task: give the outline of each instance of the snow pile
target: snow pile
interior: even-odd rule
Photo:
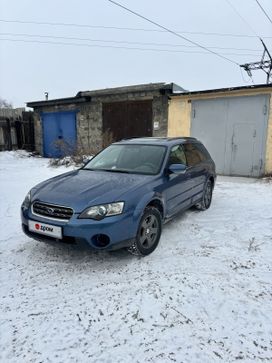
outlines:
[[[53,246],[33,241],[21,233],[19,216],[20,204],[28,190],[38,182],[67,170],[67,167],[49,168],[47,159],[20,157],[15,153],[1,152],[0,157],[0,268],[1,310],[0,361],[7,362],[185,362],[191,363],[234,362],[267,362],[272,360],[272,207],[272,187],[270,183],[241,178],[218,178],[212,207],[207,212],[188,211],[165,226],[159,248],[147,258],[137,258],[122,251],[98,253],[60,244]]]
[[[64,166],[69,167],[67,166],[81,167],[86,163],[94,157],[90,155],[78,155],[80,156],[74,155],[76,156],[67,156],[60,158],[58,158],[50,159],[49,164],[50,166],[55,167]]]

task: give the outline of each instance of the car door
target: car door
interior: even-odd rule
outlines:
[[[182,144],[179,144],[172,147],[170,151],[168,161],[166,167],[164,181],[163,185],[165,197],[167,213],[166,213],[168,218],[175,214],[179,211],[189,206],[191,202],[191,189],[192,187],[189,173],[187,173],[187,170],[179,174],[170,173],[168,168],[172,164],[180,164],[187,165],[186,157],[184,151]]]
[[[188,142],[183,145],[188,167],[187,171],[187,175],[191,182],[191,188],[190,192],[191,196],[191,204],[193,204],[201,199],[205,185],[207,177],[207,170],[208,166],[206,157],[197,143],[192,143]]]

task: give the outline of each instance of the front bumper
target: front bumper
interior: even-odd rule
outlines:
[[[137,233],[138,220],[133,216],[133,212],[124,213],[117,216],[105,217],[103,220],[99,221],[88,219],[78,219],[78,214],[74,214],[68,222],[64,222],[51,219],[35,215],[33,215],[30,209],[24,209],[22,206],[21,211],[22,228],[25,234],[36,240],[55,243],[58,242],[62,242],[82,245],[90,247],[97,250],[113,250],[125,247],[129,247],[133,242]],[[30,231],[29,232],[28,225],[29,220],[35,221],[61,227],[63,236],[62,239],[58,239]]]

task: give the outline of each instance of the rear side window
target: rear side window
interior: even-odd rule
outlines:
[[[193,145],[197,148],[201,155],[203,161],[211,159],[211,157],[207,150],[204,146],[203,144],[198,143]]]
[[[198,164],[205,160],[206,160],[206,158],[202,152],[197,146],[199,145],[197,144],[193,144],[187,143],[183,145],[187,161],[188,166],[193,166]]]

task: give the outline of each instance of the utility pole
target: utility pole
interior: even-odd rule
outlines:
[[[260,41],[261,41],[264,48],[263,54],[261,60],[262,61],[256,62],[246,63],[242,65],[239,66],[244,69],[251,78],[252,76],[252,72],[250,71],[257,70],[262,70],[266,73],[267,77],[266,82],[267,84],[272,83],[272,57],[265,44],[261,38],[260,37]],[[264,59],[267,58],[268,56],[268,59]]]

